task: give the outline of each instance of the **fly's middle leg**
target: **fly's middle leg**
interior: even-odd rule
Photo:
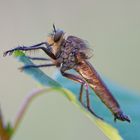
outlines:
[[[19,68],[21,71],[26,69],[33,68],[37,68],[44,67],[57,66],[54,64],[43,64],[41,65],[26,65],[22,67]]]
[[[26,56],[28,59],[35,60],[47,61],[51,61],[51,59],[47,58],[38,57],[34,57]]]

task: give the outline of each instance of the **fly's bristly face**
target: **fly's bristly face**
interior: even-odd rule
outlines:
[[[58,53],[57,52],[60,48],[62,43],[65,38],[64,37],[65,34],[63,30],[57,29],[56,28],[54,24],[53,25],[53,30],[51,34],[49,36],[47,40],[48,43],[51,44],[52,44],[52,49],[54,54]]]

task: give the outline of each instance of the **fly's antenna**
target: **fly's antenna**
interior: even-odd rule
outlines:
[[[53,29],[56,34],[56,28],[54,24],[53,25]]]

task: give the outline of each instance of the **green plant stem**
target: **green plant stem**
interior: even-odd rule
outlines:
[[[13,122],[13,133],[16,131],[25,113],[30,104],[34,98],[46,92],[46,89],[38,89],[34,90],[26,96],[21,105],[18,112],[17,113]]]
[[[103,121],[102,121],[99,119],[95,117],[92,116],[90,112],[87,112],[87,110],[83,108],[77,100],[75,96],[68,90],[63,88],[56,88],[52,87],[54,88],[46,88],[33,90],[30,94],[28,94],[21,105],[21,106],[15,117],[15,121],[13,123],[13,131],[12,136],[15,133],[18,127],[21,122],[24,115],[30,104],[36,97],[45,93],[49,93],[53,91],[56,91],[61,93],[65,96],[66,96],[68,100],[69,100],[75,105],[83,111],[86,115],[92,122],[93,123],[97,125],[102,132],[103,130],[103,132],[110,140],[114,139],[112,140],[122,140],[121,135],[120,137],[118,131]],[[112,130],[112,132],[109,131]],[[7,138],[6,140],[8,140]]]
[[[34,90],[26,96],[21,105],[18,112],[17,113],[14,119],[13,123],[12,127],[13,125],[13,133],[16,131],[24,115],[30,104],[33,100],[35,98],[40,95],[44,94],[45,93],[50,93],[51,91],[55,91],[59,92],[57,91],[61,92],[61,91],[67,96],[69,100],[71,100],[68,94],[65,89],[59,88],[44,88],[42,89],[38,89]]]

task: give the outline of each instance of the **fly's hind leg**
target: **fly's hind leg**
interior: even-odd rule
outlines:
[[[86,98],[87,108],[93,115],[102,120],[104,119],[102,118],[96,114],[95,113],[91,107],[89,94],[88,90],[88,86],[89,85],[85,84],[86,94]]]
[[[76,82],[81,83],[80,91],[79,96],[79,100],[82,105],[85,106],[82,100],[83,94],[83,89],[85,82],[80,76],[68,73],[67,73],[63,71],[62,70],[61,68],[61,74],[65,77]]]
[[[88,88],[88,84],[86,83],[83,85],[85,86],[86,94],[86,106],[84,105],[88,110],[89,112],[98,118],[102,120],[104,119],[102,118],[95,113],[91,107],[89,93]]]
[[[84,102],[83,104],[83,98],[82,100],[83,94],[83,90],[84,84],[81,84],[79,96],[79,100],[82,105],[85,106]]]
[[[86,82],[79,76],[67,73],[61,70],[61,74],[65,77],[72,80],[77,82],[80,83],[81,83],[80,91],[79,96],[79,100],[82,105],[87,109],[88,109],[89,112],[98,118],[104,120],[102,118],[95,114],[93,110],[92,110],[90,106],[90,102],[88,90],[88,86]],[[85,85],[86,91],[86,100],[87,104],[85,105],[82,100],[83,94],[83,89]]]
[[[61,69],[61,74],[65,77],[76,82],[81,83],[80,91],[79,96],[79,100],[81,104],[85,107],[85,106],[82,100],[83,94],[83,89],[85,82],[80,76],[68,73],[67,74],[64,70],[63,72],[63,69]]]

